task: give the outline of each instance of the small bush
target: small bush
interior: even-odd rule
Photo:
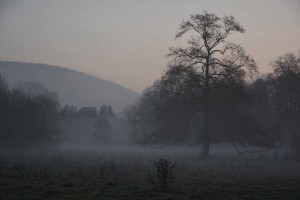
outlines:
[[[156,171],[158,179],[158,182],[161,187],[164,188],[168,187],[171,183],[173,178],[173,172],[174,164],[173,164],[166,158],[162,157],[156,162],[155,163]]]

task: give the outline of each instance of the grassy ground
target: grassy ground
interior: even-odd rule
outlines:
[[[170,199],[231,199],[300,199],[300,173],[299,163],[267,160],[243,159],[216,159],[208,161],[204,161],[193,159],[176,158],[170,159],[175,162],[174,175],[171,185],[167,188],[162,188],[158,183],[154,161],[158,158],[140,155],[120,156],[114,154],[100,153],[79,154],[49,153],[42,154],[19,154],[1,155],[0,160],[0,200],[25,199],[35,200],[50,199],[103,199],[107,200],[114,199]]]

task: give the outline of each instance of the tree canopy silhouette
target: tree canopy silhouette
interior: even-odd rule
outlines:
[[[166,74],[162,77],[163,87],[167,88],[169,94],[172,93],[177,96],[186,95],[187,91],[197,106],[202,108],[204,124],[203,141],[203,155],[208,158],[209,154],[211,121],[211,109],[215,97],[214,92],[221,88],[227,88],[227,92],[233,94],[239,93],[244,85],[247,75],[252,75],[257,72],[257,67],[255,62],[245,51],[240,45],[225,41],[232,33],[244,33],[245,29],[237,22],[233,16],[228,16],[220,17],[215,14],[205,11],[201,14],[191,15],[189,20],[185,20],[180,24],[175,37],[179,38],[190,31],[192,35],[191,39],[187,40],[187,47],[170,48],[169,56],[170,58]]]
[[[169,60],[166,71],[163,76],[150,87],[146,89],[138,102],[125,112],[128,120],[135,128],[137,133],[142,133],[142,139],[138,138],[142,143],[163,143],[170,145],[184,143],[203,144],[202,155],[209,158],[211,143],[224,142],[231,143],[240,154],[256,152],[277,147],[280,143],[280,132],[274,122],[270,106],[261,107],[260,104],[268,105],[268,96],[258,97],[269,88],[259,82],[253,83],[253,79],[258,75],[257,66],[253,58],[249,56],[241,46],[228,41],[229,36],[234,33],[244,33],[245,29],[231,16],[220,17],[215,14],[204,11],[204,14],[191,15],[189,20],[183,20],[174,38],[180,38],[186,34],[191,37],[184,47],[171,47],[168,56]],[[240,151],[238,145],[246,147],[260,147],[264,149]]]

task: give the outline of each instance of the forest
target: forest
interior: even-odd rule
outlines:
[[[38,82],[24,82],[12,87],[7,84],[4,76],[0,77],[0,199],[188,199],[298,199],[300,195],[298,188],[300,184],[300,52],[284,52],[275,60],[270,60],[273,69],[271,73],[261,75],[255,61],[242,46],[227,39],[233,34],[244,33],[246,29],[232,16],[221,16],[205,11],[200,14],[191,15],[189,19],[181,21],[175,35],[176,39],[185,41],[185,47],[170,47],[166,69],[161,77],[143,91],[139,99],[119,112],[115,112],[109,102],[96,107],[89,105],[61,105],[58,95]],[[231,153],[224,153],[229,149]]]

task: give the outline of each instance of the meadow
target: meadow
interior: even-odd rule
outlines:
[[[112,147],[92,148],[87,147],[82,149],[71,148],[57,149],[49,151],[29,152],[8,152],[0,154],[0,200],[25,199],[32,200],[55,199],[103,199],[107,200],[118,199],[162,199],[166,200],[177,199],[277,199],[300,199],[300,163],[292,160],[286,156],[282,156],[275,160],[267,155],[261,154],[248,156],[226,155],[218,155],[214,154],[210,160],[200,159],[199,147],[171,147],[160,149],[155,149],[148,147]],[[162,187],[159,183],[155,163],[161,156],[167,157],[174,166],[172,179],[167,187]]]

